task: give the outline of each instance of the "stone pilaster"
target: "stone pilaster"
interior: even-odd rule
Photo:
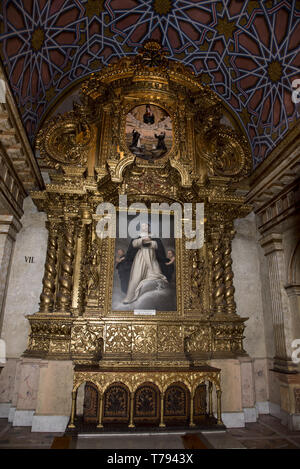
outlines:
[[[11,263],[16,236],[19,231],[21,227],[21,223],[12,215],[0,215],[0,334],[1,332],[4,313],[5,302],[10,270]]]
[[[291,315],[290,320],[290,331],[291,341],[300,340],[300,284],[296,284],[292,285],[285,285],[285,290],[287,294],[289,300],[290,314]],[[294,344],[292,351],[295,351],[295,348],[299,348],[297,344]],[[300,363],[298,363],[298,370],[300,373]],[[300,359],[300,355],[298,352],[299,357]]]
[[[276,369],[288,371],[294,369],[290,354],[291,342],[291,338],[288,333],[289,327],[287,323],[289,317],[290,317],[288,300],[286,292],[284,288],[285,271],[284,256],[281,234],[273,233],[260,239],[260,243],[264,250],[266,258],[267,256],[269,275],[271,302],[275,349],[274,366]]]

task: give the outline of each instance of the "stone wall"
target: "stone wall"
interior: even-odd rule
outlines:
[[[17,236],[15,244],[8,285],[1,338],[5,340],[6,345],[7,358],[19,358],[26,348],[27,344],[29,329],[29,324],[25,316],[38,311],[39,305],[39,297],[41,292],[47,244],[47,231],[45,227],[46,215],[37,211],[30,197],[27,197],[24,202],[24,214],[21,220],[22,227]]]
[[[272,319],[270,308],[270,295],[266,260],[258,241],[259,235],[256,225],[255,215],[252,211],[247,217],[235,221],[236,234],[233,243],[232,249],[235,295],[238,314],[242,317],[247,317],[245,332],[244,347],[249,357],[240,359],[241,365],[242,407],[244,411],[245,421],[255,421],[259,413],[269,413],[270,391],[270,386],[272,387],[273,399],[279,402],[279,388],[274,390],[271,371],[274,353],[274,343]]]

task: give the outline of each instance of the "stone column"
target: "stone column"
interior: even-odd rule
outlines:
[[[0,215],[0,336],[2,327],[4,312],[5,302],[12,258],[14,245],[17,233],[18,233],[22,225],[13,215]]]
[[[287,294],[284,288],[285,280],[286,276],[285,271],[283,247],[281,234],[273,233],[260,239],[260,243],[264,250],[265,256],[267,257],[268,265],[270,289],[272,312],[272,317],[274,333],[275,352],[274,363],[274,368],[287,371],[292,370],[293,366],[290,355],[291,339],[287,333],[290,314]]]
[[[52,221],[46,222],[46,226],[48,230],[48,242],[46,259],[45,264],[45,271],[43,279],[43,287],[42,292],[40,298],[40,313],[48,313],[53,311],[54,302],[55,286],[57,271],[57,260],[58,238],[58,227],[56,223]]]
[[[75,223],[74,219],[66,218],[63,227],[64,231],[63,236],[63,241],[61,257],[59,281],[58,284],[58,294],[56,308],[57,312],[60,312],[64,314],[70,314],[72,300],[73,278],[73,269],[75,245],[76,230]]]
[[[290,309],[291,319],[290,323],[291,329],[290,333],[291,335],[291,341],[295,340],[300,339],[300,284],[296,284],[292,285],[285,285],[285,290],[288,296]],[[300,364],[299,362],[298,367],[300,373]],[[294,351],[297,344],[293,346]]]

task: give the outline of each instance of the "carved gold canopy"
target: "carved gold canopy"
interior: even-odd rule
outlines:
[[[150,40],[139,55],[133,58],[125,58],[88,78],[81,87],[81,102],[73,105],[73,110],[48,121],[39,133],[36,144],[40,154],[40,167],[49,172],[51,182],[44,191],[31,193],[37,207],[48,214],[47,227],[49,231],[48,246],[40,305],[40,311],[28,316],[32,329],[26,355],[63,359],[70,358],[81,363],[102,362],[120,366],[129,360],[134,366],[142,363],[146,366],[178,366],[183,363],[196,362],[216,356],[233,356],[244,353],[242,341],[245,320],[238,316],[235,305],[231,253],[231,242],[234,235],[233,219],[247,215],[250,209],[244,202],[244,198],[236,193],[237,184],[250,173],[251,157],[247,140],[234,119],[219,98],[188,70],[180,64],[167,60],[159,44]],[[147,206],[152,202],[203,202],[205,209],[204,245],[201,249],[186,250],[183,240],[176,240],[177,259],[176,263],[177,311],[158,311],[156,317],[134,317],[132,311],[114,311],[111,305],[114,268],[115,240],[96,237],[97,207],[100,202],[110,202],[117,205],[120,194],[126,194],[129,202],[144,202]],[[128,142],[128,115],[139,106],[159,108],[169,119],[170,147],[157,158],[144,158],[133,152]]]
[[[136,105],[151,105],[158,106],[169,113],[173,126],[173,143],[171,151],[163,158],[155,162],[151,161],[151,167],[165,167],[168,162],[181,176],[181,186],[190,187],[193,182],[204,183],[207,177],[224,177],[227,183],[240,180],[249,174],[251,166],[251,158],[247,141],[241,130],[236,130],[237,125],[222,124],[222,119],[228,112],[220,98],[181,64],[166,60],[158,43],[151,41],[144,45],[144,51],[135,58],[125,58],[95,74],[91,74],[81,87],[81,104],[74,104],[74,110],[49,120],[37,137],[37,147],[48,166],[65,169],[75,166],[79,168],[88,168],[91,176],[95,168],[99,181],[108,175],[113,182],[122,182],[125,168],[133,164],[147,167],[146,161],[137,157],[128,149],[125,139],[126,116]]]

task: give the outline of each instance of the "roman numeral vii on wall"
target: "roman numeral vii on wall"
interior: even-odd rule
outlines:
[[[25,262],[28,263],[34,263],[34,257],[32,256],[25,256]]]

